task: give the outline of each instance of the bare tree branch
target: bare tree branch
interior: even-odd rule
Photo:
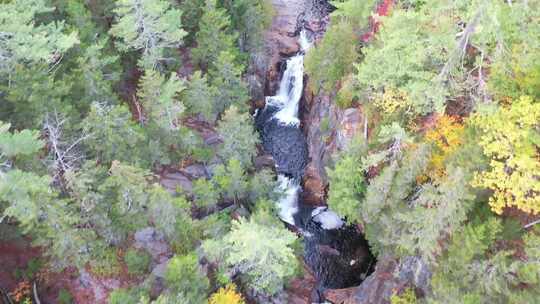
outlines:
[[[441,82],[446,80],[450,72],[455,65],[457,60],[463,58],[469,43],[470,37],[475,31],[477,26],[480,21],[484,11],[484,5],[481,5],[463,31],[459,34],[461,37],[456,47],[450,56],[449,60],[445,64],[441,71],[437,77],[437,79]]]
[[[63,176],[65,172],[71,170],[80,164],[80,161],[84,158],[79,148],[80,143],[87,139],[90,135],[84,135],[72,141],[66,138],[63,127],[67,120],[60,116],[55,110],[54,114],[47,115],[44,123],[43,130],[47,139],[47,145],[49,152],[49,157],[46,161],[50,172],[53,178],[54,183],[64,188],[65,184]]]

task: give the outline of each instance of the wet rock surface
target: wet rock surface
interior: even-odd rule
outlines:
[[[368,244],[361,233],[355,226],[346,226],[340,229],[326,230],[321,228],[320,224],[316,222],[309,216],[304,215],[304,224],[303,228],[305,235],[304,241],[305,259],[306,263],[313,271],[317,279],[319,291],[329,288],[342,288],[359,285],[374,269],[375,260],[369,249]]]
[[[271,154],[275,162],[277,172],[295,178],[301,178],[307,163],[307,158],[308,154],[306,141],[303,133],[297,126],[291,125],[285,125],[281,123],[276,119],[272,117],[275,113],[277,109],[269,104],[266,108],[260,110],[256,118],[256,123],[261,136],[264,149],[266,152]]]
[[[417,295],[422,296],[429,292],[429,284],[431,277],[431,273],[426,263],[417,257],[406,257],[399,261],[389,257],[382,258],[377,264],[374,271],[360,286],[346,289],[329,289],[324,292],[325,298],[335,304],[389,304],[392,294],[400,293],[407,288],[414,288]]]
[[[277,172],[296,179],[303,180],[304,192],[299,201],[299,212],[294,215],[295,228],[305,236],[304,258],[311,277],[292,281],[294,288],[286,290],[290,298],[285,303],[320,303],[324,301],[323,292],[329,288],[336,289],[359,285],[374,267],[374,259],[369,250],[368,244],[356,227],[348,226],[340,229],[324,230],[322,221],[315,221],[313,215],[314,207],[325,205],[326,193],[328,183],[325,171],[333,153],[344,147],[360,128],[362,116],[358,109],[343,111],[337,109],[329,96],[313,96],[310,89],[304,89],[305,96],[300,109],[301,127],[281,123],[272,116],[281,108],[270,103],[256,103],[258,110],[255,121],[261,136],[264,150],[274,158]],[[267,37],[267,43],[273,48],[269,50],[271,57],[267,78],[266,95],[271,96],[275,94],[286,66],[286,60],[298,52],[297,35],[301,26],[309,32],[309,38],[317,40],[321,38],[328,23],[328,12],[330,8],[326,1],[312,0],[273,0],[277,15]],[[330,122],[328,130],[321,130],[322,123],[327,118]]]

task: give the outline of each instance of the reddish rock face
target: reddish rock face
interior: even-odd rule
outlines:
[[[313,274],[309,268],[304,264],[304,275],[302,278],[298,278],[291,281],[289,288],[285,291],[287,291],[287,303],[292,304],[308,304],[317,303],[318,298],[315,293],[316,293],[316,280]]]
[[[335,304],[385,304],[390,303],[390,299],[393,294],[399,294],[409,287],[414,287],[418,296],[423,296],[428,292],[431,273],[425,263],[420,259],[416,257],[406,257],[399,262],[390,258],[383,258],[378,262],[375,270],[360,286],[344,289],[329,289],[324,292],[325,299],[330,301]]]
[[[275,94],[279,82],[281,63],[287,58],[293,55],[299,51],[300,47],[295,36],[297,28],[297,22],[298,16],[304,11],[304,0],[272,0],[275,13],[271,27],[265,34],[265,49],[268,59],[268,69],[266,75],[266,86],[265,95],[270,96]]]
[[[309,87],[310,86],[306,86],[302,108],[301,118],[308,145],[310,161],[307,166],[303,181],[304,192],[302,194],[302,198],[305,203],[316,206],[325,204],[328,185],[328,178],[326,172],[326,167],[331,165],[332,157],[336,152],[345,149],[354,137],[360,135],[363,131],[364,124],[365,120],[364,116],[359,108],[342,109],[336,106],[334,102],[330,96],[324,95],[314,96]]]

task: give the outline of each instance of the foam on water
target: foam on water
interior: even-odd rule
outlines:
[[[299,104],[303,91],[303,78],[304,70],[303,63],[304,55],[300,54],[289,58],[286,64],[287,66],[282,78],[278,92],[276,96],[267,97],[266,101],[269,104],[281,108],[274,115],[273,117],[286,125],[299,125],[298,112]]]
[[[337,229],[343,227],[344,223],[342,219],[334,212],[330,210],[326,207],[318,207],[312,211],[312,217],[314,221],[320,223],[322,228],[326,230],[330,230]]]
[[[299,125],[298,113],[299,103],[302,96],[303,90],[304,60],[304,53],[310,46],[310,42],[305,31],[301,31],[299,39],[299,42],[301,49],[300,53],[288,59],[286,63],[286,69],[284,73],[276,96],[271,96],[266,98],[267,103],[277,107],[280,109],[274,114],[274,118],[286,125]]]
[[[300,189],[300,184],[296,181],[284,175],[278,175],[279,188],[283,191],[284,195],[278,202],[279,211],[279,215],[282,220],[292,225],[295,225],[294,216],[298,211],[298,196]]]

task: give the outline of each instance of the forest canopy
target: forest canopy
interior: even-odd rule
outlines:
[[[102,298],[103,303],[198,304],[287,303],[292,284],[310,276],[304,254],[311,234],[279,220],[277,202],[285,196],[274,167],[260,165],[267,155],[253,115],[272,86],[266,82],[279,80],[285,58],[270,67],[271,35],[266,35],[281,7],[269,0],[0,0],[0,251],[0,263],[16,240],[25,244],[25,265],[5,272],[0,268],[0,296],[4,295],[2,279],[15,281],[15,289],[4,291],[17,303],[32,303],[32,283],[62,282],[62,277],[87,278],[87,284],[115,281]],[[380,299],[384,303],[537,303],[540,294],[540,0],[354,0],[312,1],[325,7],[316,29],[309,22],[301,23],[289,39],[305,29],[313,46],[297,53],[305,56],[305,85],[300,117],[318,109],[317,119],[302,121],[303,134],[319,145],[321,179],[323,202],[356,232],[365,236],[376,261],[392,261],[401,266],[410,258],[418,259],[429,271],[428,288],[407,284]],[[360,114],[355,137],[342,148],[336,138],[348,109]],[[54,285],[53,303],[79,303],[73,286]],[[328,253],[342,257],[348,255],[336,249],[323,247]],[[318,132],[307,131],[312,122]],[[263,80],[255,81],[262,69]],[[329,106],[312,106],[327,101]]]

